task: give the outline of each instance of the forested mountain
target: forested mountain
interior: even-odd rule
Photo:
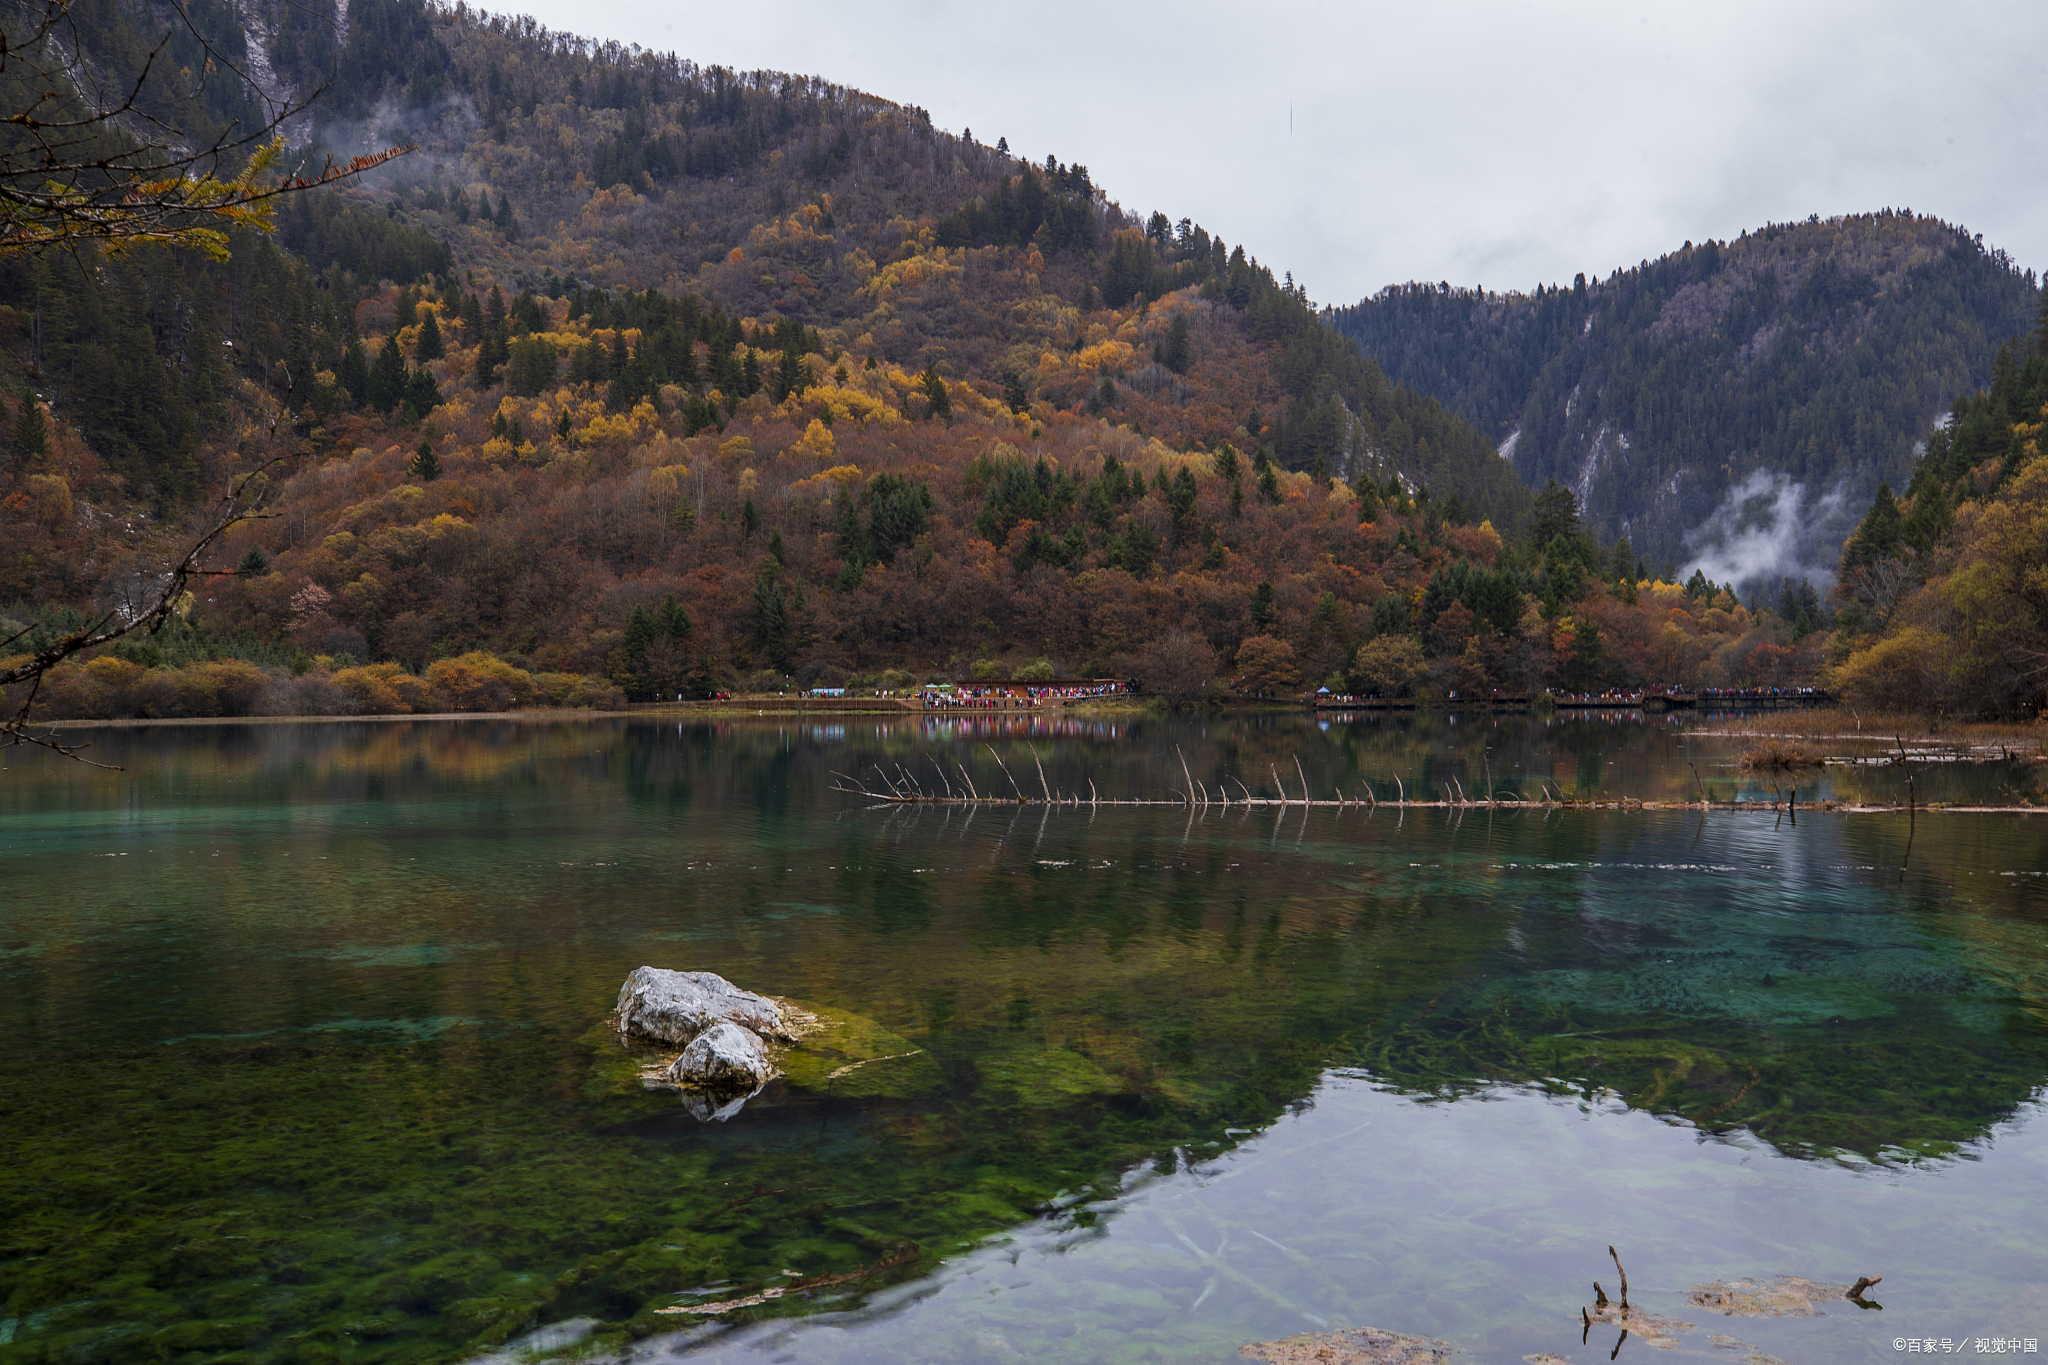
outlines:
[[[1837,593],[1843,605],[1834,648],[1837,682],[1851,698],[1866,704],[1957,715],[2038,716],[2048,699],[2048,464],[2040,440],[2048,419],[2048,303],[2032,336],[1999,349],[1988,388],[1960,398],[1914,468],[1901,496],[1882,484],[1842,555]]]
[[[1957,397],[1987,381],[1997,346],[2028,328],[2037,292],[2034,277],[1960,228],[1904,210],[1769,226],[1727,242],[1708,241],[1606,276],[1512,295],[1426,283],[1398,286],[1333,315],[1336,325],[1395,378],[1439,399],[1489,432],[1532,487],[1554,478],[1577,493],[1591,527],[1605,539],[1625,535],[1655,563],[1704,564],[1710,576],[1744,579],[1746,588],[1784,572],[1825,578],[1855,517],[1882,480],[1902,483],[1931,424]]]
[[[1125,671],[1274,692],[1327,680],[1366,690],[1586,687],[1639,680],[1786,681],[1809,664],[1817,606],[1754,611],[1711,582],[1653,585],[1631,547],[1585,536],[1569,496],[1533,500],[1483,434],[1433,399],[1391,382],[1254,255],[1187,220],[1125,214],[1081,166],[935,130],[924,111],[807,77],[730,71],[550,33],[531,22],[389,0],[354,0],[341,29],[321,7],[251,8],[250,65],[278,93],[335,80],[302,133],[308,163],[401,141],[419,148],[346,190],[295,197],[274,241],[243,240],[220,266],[139,250],[111,269],[51,256],[0,271],[0,338],[33,388],[12,392],[0,601],[27,615],[109,601],[180,541],[196,495],[273,454],[276,517],[241,531],[172,645],[128,659],[135,668],[233,651],[329,677],[370,710],[430,704],[408,678],[478,649],[563,681],[504,684],[579,696],[571,675],[598,675],[635,696],[860,675]],[[105,663],[48,694],[86,712],[206,705]],[[245,684],[197,677],[190,695],[245,698]],[[97,15],[146,28],[150,12],[109,4]]]

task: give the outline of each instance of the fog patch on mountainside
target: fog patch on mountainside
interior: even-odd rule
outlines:
[[[318,129],[318,140],[338,156],[374,152],[393,145],[415,145],[417,149],[405,158],[406,180],[423,180],[439,176],[464,184],[481,176],[458,151],[483,121],[470,97],[460,93],[443,95],[425,107],[414,106],[401,99],[386,95],[360,117],[322,119]]]
[[[1811,498],[1805,485],[1784,474],[1758,469],[1738,483],[1703,524],[1685,537],[1689,557],[1684,574],[1697,570],[1716,583],[1732,584],[1745,596],[1760,585],[1788,577],[1810,581],[1823,588],[1831,584],[1843,541],[1853,531],[1857,518],[1842,487]]]

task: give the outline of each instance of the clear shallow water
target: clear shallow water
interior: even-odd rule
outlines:
[[[97,755],[130,765],[116,776],[11,753],[0,789],[0,1297],[0,1359],[460,1360],[537,1325],[579,1320],[638,1352],[813,1360],[1226,1360],[1239,1344],[1342,1321],[1446,1337],[1483,1357],[1607,1354],[1614,1334],[1579,1345],[1578,1313],[1615,1242],[1644,1305],[1669,1312],[1690,1283],[1740,1274],[1884,1275],[1884,1311],[1757,1323],[1701,1322],[1791,1361],[1868,1359],[1900,1336],[2045,1335],[2044,1172],[2035,1101],[2048,1068],[2044,827],[2027,817],[1488,812],[873,810],[830,790],[832,771],[963,763],[980,789],[1039,781],[1030,749],[1005,727],[849,721],[829,725],[409,724],[101,730]],[[1716,798],[1745,785],[1721,741],[1683,740],[1659,722],[1421,717],[1321,728],[1306,719],[1209,726],[1140,720],[1033,726],[1050,786],[1134,796],[1231,775],[1263,793],[1373,789],[1547,783],[1581,792],[1683,800],[1697,766]],[[748,986],[861,1013],[929,1054],[937,1078],[850,1095],[772,1088],[727,1125],[704,1125],[632,1084],[595,1025],[638,963],[715,969]],[[653,1309],[881,1263],[896,1269],[685,1331]],[[1922,771],[1923,801],[2038,792],[2031,769]],[[1892,771],[1828,769],[1800,798],[1891,796]]]

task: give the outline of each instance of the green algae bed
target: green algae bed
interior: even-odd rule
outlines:
[[[97,729],[94,752],[122,774],[11,752],[0,798],[0,1361],[467,1361],[524,1339],[574,1355],[651,1349],[720,1360],[1220,1360],[1245,1343],[1349,1324],[1451,1340],[1482,1358],[1581,1352],[1577,1310],[1613,1241],[1645,1289],[1780,1272],[1838,1281],[1883,1273],[1887,1311],[1786,1326],[1758,1348],[1796,1360],[1867,1359],[1915,1321],[1953,1337],[1945,1312],[1967,1306],[1975,1335],[2039,1336],[2048,1319],[2043,1232],[2013,1210],[2048,1206],[2048,1155],[2031,1122],[2048,1065],[2048,859],[2025,818],[1727,817],[1694,813],[867,809],[830,790],[834,770],[964,763],[979,785],[1032,762],[1032,730],[858,717],[715,723],[661,716],[533,726],[504,721]],[[1716,799],[1762,790],[1718,742],[1643,718],[1102,718],[1034,741],[1054,785],[1137,797],[1227,775],[1271,791],[1401,781],[1683,801],[1697,766]],[[601,1026],[624,974],[640,963],[707,970],[819,1010],[831,1026],[733,1118],[700,1122]],[[1920,800],[2042,800],[2032,768],[1919,773]],[[1898,773],[1829,769],[1800,800],[1889,800]],[[675,1310],[754,1299],[712,1316]]]

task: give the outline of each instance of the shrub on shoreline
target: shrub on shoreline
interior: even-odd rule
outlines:
[[[483,651],[475,651],[455,658],[434,661],[423,678],[392,662],[336,667],[323,658],[302,674],[231,659],[150,668],[109,654],[51,669],[37,692],[31,718],[36,721],[484,712],[542,707],[610,709],[623,704],[623,693],[608,681],[572,674],[527,672]],[[28,697],[26,684],[5,689],[4,705],[10,714]]]

